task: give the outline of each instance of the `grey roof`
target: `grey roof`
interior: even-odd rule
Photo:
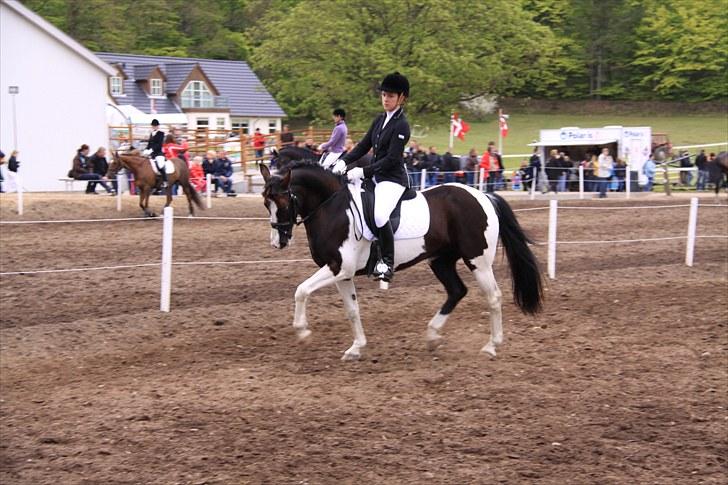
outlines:
[[[127,76],[124,85],[125,98],[115,98],[119,104],[131,104],[145,112],[150,113],[150,99],[135,81],[136,66],[158,66],[167,78],[167,93],[176,92],[195,64],[199,64],[205,75],[209,78],[221,95],[228,99],[231,116],[287,117],[285,113],[266,89],[245,61],[237,61],[140,55],[97,52],[98,57],[110,64],[119,64]],[[175,113],[183,110],[168,98],[154,100],[157,113]]]
[[[145,64],[143,65],[135,65],[133,68],[133,78],[138,81],[139,80],[148,80],[148,76],[154,69],[156,65],[150,64]]]

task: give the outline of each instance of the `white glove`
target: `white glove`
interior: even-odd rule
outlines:
[[[363,178],[364,178],[364,172],[363,168],[359,167],[355,167],[347,172],[347,178],[349,182],[354,182]]]
[[[338,159],[335,163],[331,169],[332,173],[337,174],[337,175],[342,174],[346,172],[346,162],[342,159]]]
[[[142,152],[144,154],[142,155],[148,156],[152,154],[152,149],[148,149],[150,148],[146,149]]]

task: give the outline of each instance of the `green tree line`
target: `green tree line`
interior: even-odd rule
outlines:
[[[247,61],[290,116],[327,118],[331,107],[340,105],[364,113],[377,109],[371,98],[379,78],[396,69],[408,75],[413,86],[410,108],[416,114],[445,113],[470,100],[504,96],[549,99],[619,99],[636,100],[725,101],[728,97],[728,48],[726,0],[380,0],[107,0],[27,0],[23,3],[92,50],[157,55],[184,56]]]

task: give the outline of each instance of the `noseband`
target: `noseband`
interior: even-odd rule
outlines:
[[[293,226],[302,224],[312,219],[319,211],[323,207],[333,200],[337,195],[343,191],[350,193],[345,185],[343,188],[334,192],[323,202],[318,206],[307,216],[299,220],[298,215],[299,203],[298,198],[290,189],[280,192],[278,192],[274,195],[287,195],[289,203],[288,206],[288,212],[289,214],[288,221],[284,222],[270,222],[272,228],[281,231],[290,239],[292,235]]]

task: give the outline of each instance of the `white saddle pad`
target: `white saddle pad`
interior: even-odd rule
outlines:
[[[429,207],[425,198],[422,193],[418,191],[415,198],[401,202],[400,224],[394,235],[395,240],[410,239],[423,237],[429,229],[430,223],[430,214]],[[365,221],[363,216],[362,209],[361,182],[357,180],[357,183],[348,185],[361,217],[361,223],[363,227],[363,237],[370,241],[376,239]],[[359,227],[359,220],[355,221]]]
[[[175,172],[175,167],[174,163],[169,160],[165,160],[164,165],[164,169],[166,174],[171,174]],[[150,162],[153,170],[155,174],[159,174],[159,170],[158,170],[156,162],[150,158]]]

